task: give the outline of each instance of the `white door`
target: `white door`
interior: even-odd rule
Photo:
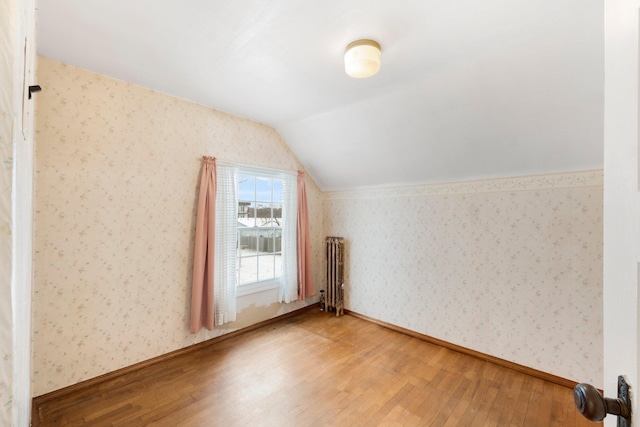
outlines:
[[[640,415],[637,404],[640,391],[638,349],[640,334],[638,314],[638,286],[640,279],[640,188],[639,172],[640,153],[638,128],[639,124],[638,24],[640,20],[640,0],[605,0],[605,41],[604,162],[604,371],[605,397],[617,397],[617,375],[625,375],[631,387],[632,394],[633,426],[640,426]],[[616,417],[610,415],[605,418],[605,426],[616,426]]]

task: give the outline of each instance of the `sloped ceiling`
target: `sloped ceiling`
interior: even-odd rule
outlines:
[[[601,168],[603,164],[603,2],[590,0],[459,0],[453,1],[411,0],[252,0],[230,1],[208,0],[45,0],[38,4],[38,54],[273,126],[277,129],[324,191],[537,174]],[[383,49],[381,72],[368,79],[352,79],[343,72],[343,51],[348,42],[362,38],[376,39]]]

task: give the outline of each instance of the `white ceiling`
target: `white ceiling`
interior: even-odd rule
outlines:
[[[335,190],[536,174],[601,168],[603,164],[604,9],[602,0],[394,0],[223,0],[40,0],[38,7],[38,54],[270,125],[276,128],[323,190]],[[342,59],[345,45],[358,38],[373,38],[383,47],[381,72],[368,79],[353,79],[344,74]]]

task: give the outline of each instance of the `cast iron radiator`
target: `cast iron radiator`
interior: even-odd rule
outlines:
[[[344,256],[345,250],[344,239],[341,237],[326,237],[326,249],[327,271],[326,277],[327,279],[324,303],[324,308],[326,311],[335,310],[337,316],[344,314]]]

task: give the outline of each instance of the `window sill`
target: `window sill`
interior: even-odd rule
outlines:
[[[237,288],[236,296],[239,297],[270,290],[279,288],[279,279],[274,279],[270,280],[240,285]]]

